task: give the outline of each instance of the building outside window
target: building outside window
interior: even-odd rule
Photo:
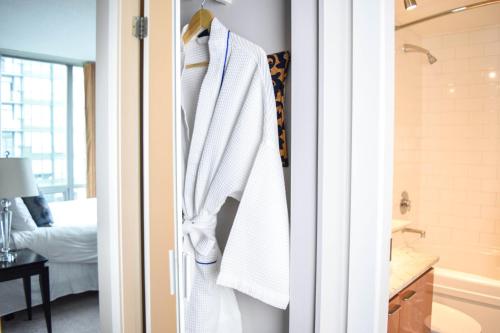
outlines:
[[[40,188],[49,201],[71,200],[86,197],[86,147],[83,67],[0,55],[0,152],[3,158],[7,152],[13,157],[26,157],[31,159],[33,164],[33,172]]]

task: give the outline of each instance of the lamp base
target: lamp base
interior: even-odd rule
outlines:
[[[17,257],[17,254],[14,252],[0,252],[0,262],[6,263],[4,262],[10,263],[15,261]]]
[[[10,248],[11,232],[12,211],[10,209],[11,203],[9,199],[2,199],[0,202],[0,238],[1,242],[0,257],[0,262],[12,262],[16,259]]]

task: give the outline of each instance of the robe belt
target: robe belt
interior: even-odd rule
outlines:
[[[215,228],[216,230],[216,215],[199,215],[192,218],[184,218],[183,224],[182,226],[184,235],[189,236],[193,249],[196,253],[190,253],[185,247],[183,255],[183,265],[185,265],[184,283],[185,287],[185,297],[189,299],[193,288],[194,278],[196,270],[196,264],[211,264],[215,262],[205,262],[206,259],[210,260],[214,258],[207,258],[207,257],[216,245]],[[202,258],[196,257],[201,254]]]
[[[182,226],[184,235],[189,235],[192,244],[195,251],[199,254],[203,256],[208,256],[210,252],[214,247],[216,243],[215,228],[216,230],[216,215],[199,215],[192,218],[184,218],[183,226]]]

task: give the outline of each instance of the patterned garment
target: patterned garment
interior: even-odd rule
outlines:
[[[286,136],[285,117],[284,103],[285,99],[284,91],[290,60],[290,51],[284,51],[267,56],[273,82],[275,96],[278,122],[279,148],[283,167],[288,167],[289,165],[288,153]]]

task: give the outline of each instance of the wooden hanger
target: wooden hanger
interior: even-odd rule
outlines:
[[[203,0],[201,7],[192,17],[190,21],[187,29],[182,38],[185,45],[194,37],[199,33],[202,28],[206,29],[210,31],[211,24],[213,20],[214,16],[212,12],[204,8],[205,1],[207,0]]]

